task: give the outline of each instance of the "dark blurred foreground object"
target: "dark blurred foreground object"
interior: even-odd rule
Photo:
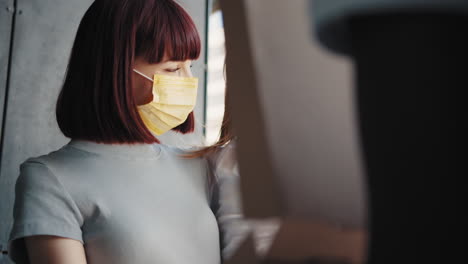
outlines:
[[[370,237],[368,263],[450,263],[449,259],[458,259],[462,253],[455,237],[462,225],[456,225],[456,204],[460,205],[462,191],[461,177],[467,174],[465,168],[461,166],[462,157],[456,149],[462,144],[460,136],[462,113],[462,90],[468,88],[468,41],[467,37],[468,15],[468,1],[463,0],[431,1],[352,1],[344,2],[317,0],[313,7],[318,37],[323,44],[332,51],[349,55],[354,59],[356,72],[356,96],[361,139],[367,173],[370,213]]]
[[[441,260],[453,255],[455,248],[445,253],[442,249],[455,241],[444,239],[448,233],[441,218],[454,218],[455,211],[449,209],[454,203],[454,197],[462,194],[456,192],[456,182],[467,172],[461,169],[462,157],[456,154],[457,138],[461,121],[462,90],[468,88],[468,39],[465,32],[468,27],[468,16],[441,14],[389,14],[377,16],[361,16],[350,18],[352,54],[355,60],[357,85],[356,90],[361,134],[367,172],[368,186],[370,194],[370,240],[369,263],[401,263],[404,256],[404,262],[422,263],[426,261]]]

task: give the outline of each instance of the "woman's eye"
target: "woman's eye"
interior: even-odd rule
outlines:
[[[174,69],[168,69],[165,71],[172,72],[176,72],[180,70],[180,68],[176,68]]]

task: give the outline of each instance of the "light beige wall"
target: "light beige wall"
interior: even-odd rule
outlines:
[[[263,121],[266,146],[253,144],[241,146],[242,151],[241,155],[251,156],[240,165],[245,207],[250,216],[263,215],[262,208],[266,211],[271,210],[271,206],[265,206],[258,203],[265,202],[257,198],[261,190],[268,187],[268,182],[261,183],[253,181],[259,174],[268,172],[258,171],[259,165],[254,163],[260,159],[254,155],[259,147],[267,150],[271,159],[273,175],[268,175],[274,184],[272,188],[276,190],[283,215],[290,216],[310,217],[329,220],[347,225],[363,225],[365,220],[365,197],[353,102],[352,85],[352,64],[344,58],[333,56],[321,48],[313,37],[308,1],[298,0],[293,1],[271,0],[246,0],[248,31],[256,76],[259,109]],[[251,115],[256,113],[241,112],[246,108],[239,96],[233,106],[238,115],[237,129],[248,131],[239,115]],[[244,98],[252,95],[252,91],[245,89]],[[251,130],[249,135],[255,135],[258,131]],[[236,90],[245,87],[231,87]]]

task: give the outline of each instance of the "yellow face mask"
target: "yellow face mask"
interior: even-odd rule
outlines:
[[[188,116],[193,110],[196,103],[198,83],[198,78],[192,77],[184,77],[163,75],[155,74],[153,79],[134,69],[134,71],[149,80],[153,82],[153,101],[144,105],[138,106],[138,110],[143,121],[149,130],[155,134],[160,135],[172,129],[185,122]]]

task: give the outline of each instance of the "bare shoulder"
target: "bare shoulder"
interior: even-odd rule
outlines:
[[[61,263],[76,264],[86,264],[86,256],[83,244],[79,241],[73,239],[55,236],[41,235],[37,236],[32,236],[24,238],[29,258],[31,264],[40,264],[44,263],[55,264]]]

